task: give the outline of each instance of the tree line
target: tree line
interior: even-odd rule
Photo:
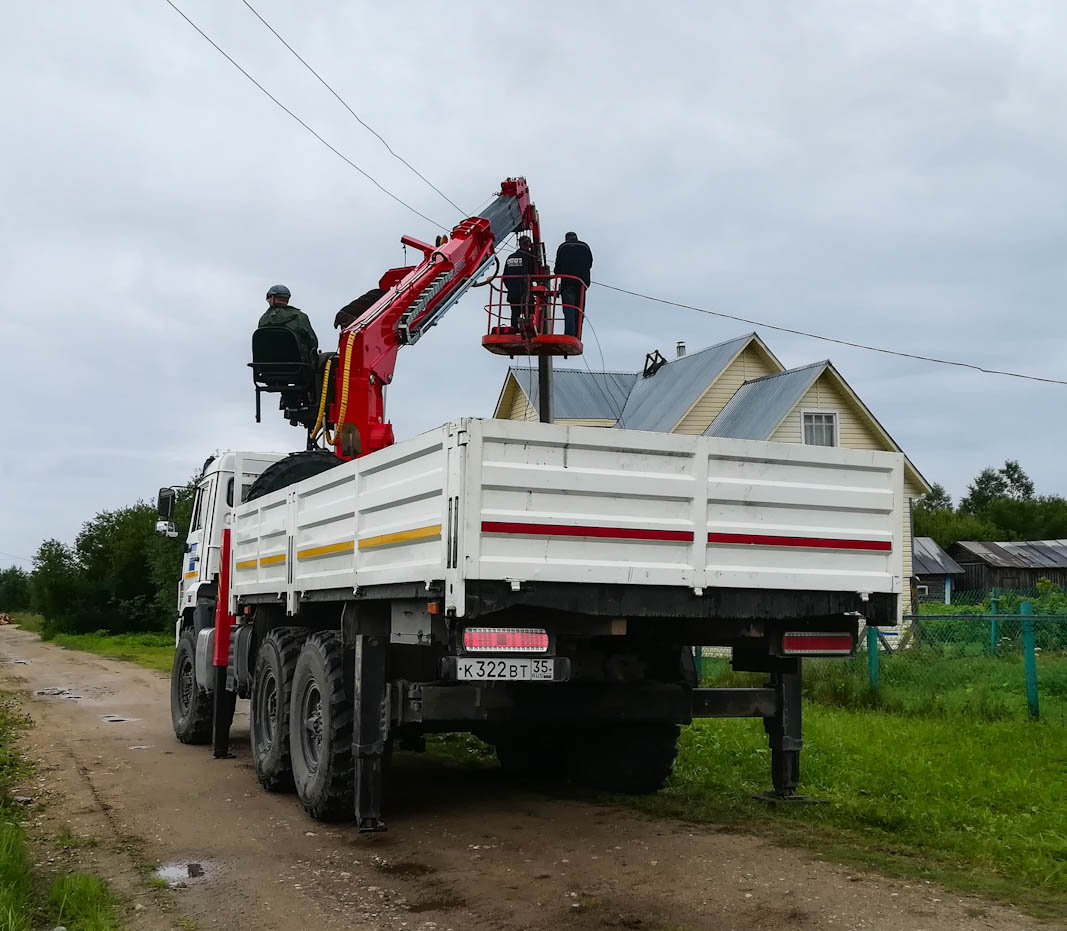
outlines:
[[[969,485],[965,496],[954,506],[952,498],[942,485],[935,483],[929,493],[916,500],[913,514],[915,535],[932,537],[944,549],[961,540],[996,541],[1058,539],[1067,538],[1067,499],[1057,495],[1037,495],[1034,483],[1022,468],[1018,461],[1008,459],[1001,468],[988,467],[982,470]]]
[[[140,501],[123,508],[102,511],[83,525],[72,546],[55,539],[44,540],[33,557],[32,572],[16,567],[0,570],[0,612],[32,610],[44,616],[46,628],[56,632],[87,633],[105,630],[112,633],[171,629],[174,621],[184,541],[196,485],[194,480],[178,492],[174,519],[181,532],[178,540],[156,536],[154,530],[157,518],[155,505]]]

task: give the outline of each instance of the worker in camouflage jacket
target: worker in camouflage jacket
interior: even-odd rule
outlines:
[[[268,290],[266,297],[269,307],[259,320],[258,327],[285,327],[294,334],[304,356],[304,361],[314,364],[318,351],[318,341],[317,336],[307,315],[298,308],[289,304],[291,293],[285,285],[275,285]]]

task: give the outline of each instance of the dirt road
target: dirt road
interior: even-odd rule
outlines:
[[[495,770],[472,772],[397,756],[388,833],[361,837],[352,827],[317,824],[306,818],[294,797],[262,792],[250,767],[246,705],[240,702],[234,728],[234,760],[214,761],[207,748],[181,746],[171,736],[166,679],[127,663],[62,650],[14,628],[0,627],[0,686],[22,693],[36,725],[26,738],[27,751],[38,763],[38,776],[22,790],[38,799],[39,836],[68,827],[99,842],[77,854],[128,898],[130,928],[335,929],[628,929],[746,931],[777,929],[1013,929],[1034,927],[1034,922],[1011,910],[945,892],[934,886],[893,881],[819,861],[811,855],[745,836],[643,817],[628,810],[546,798],[512,786]],[[176,864],[185,885],[172,891],[152,890],[145,882],[148,867],[155,863]],[[186,864],[199,863],[204,875],[188,878]]]

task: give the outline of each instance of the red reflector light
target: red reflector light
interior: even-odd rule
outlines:
[[[804,632],[788,632],[783,635],[782,650],[784,654],[793,655],[850,655],[853,651],[852,636],[848,633]]]
[[[546,652],[550,641],[546,631],[542,629],[517,628],[468,628],[463,633],[463,647],[470,652]]]

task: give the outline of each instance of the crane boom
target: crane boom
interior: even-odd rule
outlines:
[[[397,353],[402,346],[416,343],[463,295],[493,258],[496,247],[511,233],[529,229],[540,254],[539,221],[524,178],[509,178],[502,182],[500,193],[480,214],[457,223],[450,235],[433,246],[405,235],[400,241],[422,252],[423,260],[416,265],[392,269],[383,275],[378,286],[387,292],[340,334],[339,358],[330,420],[336,424],[335,451],[340,458],[358,457],[393,444],[392,426],[385,421],[384,387],[392,381]]]

